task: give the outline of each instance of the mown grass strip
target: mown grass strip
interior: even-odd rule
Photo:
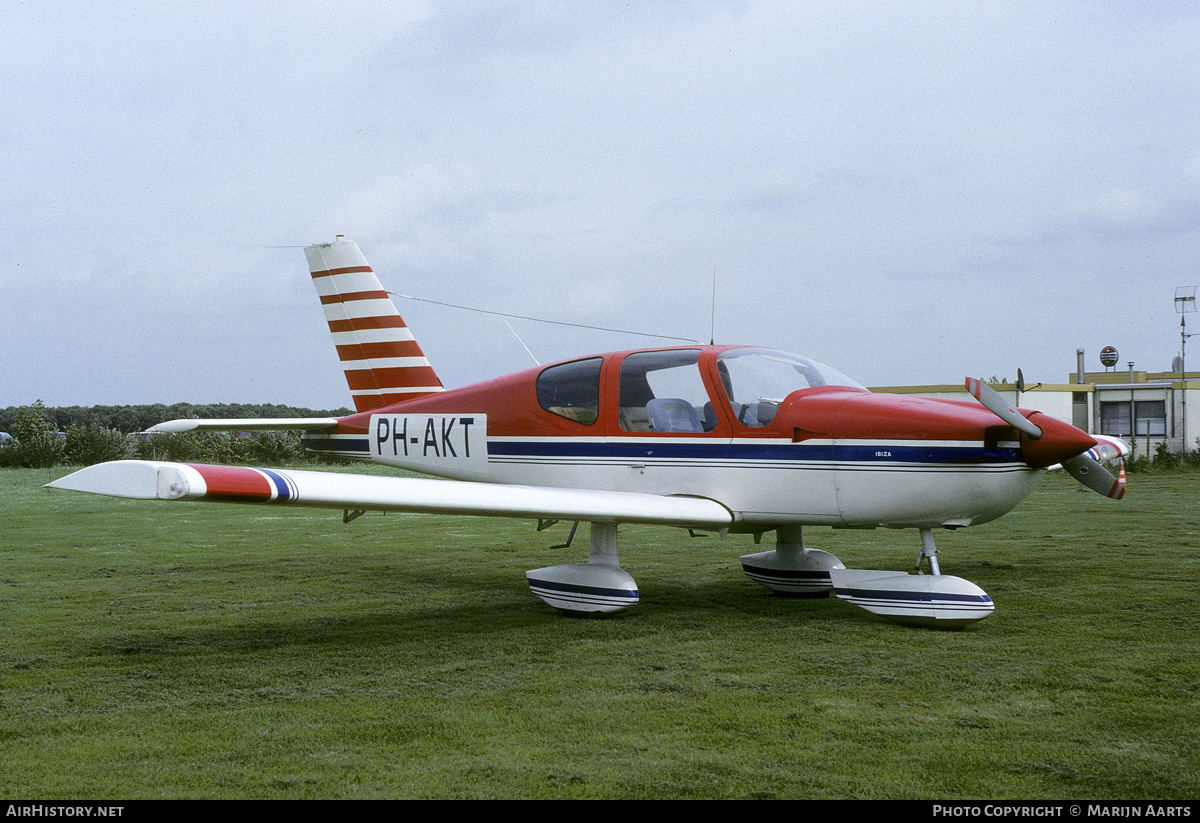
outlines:
[[[524,570],[584,558],[586,546],[552,551],[561,536],[515,521],[370,514],[345,526],[334,512],[195,504],[154,505],[45,491],[46,470],[0,471],[6,514],[0,522],[0,610],[6,635],[0,650],[0,788],[5,797],[94,798],[626,797],[631,798],[1193,798],[1200,795],[1200,663],[1200,476],[1150,475],[1135,480],[1125,500],[1114,504],[1054,475],[1018,511],[992,524],[939,536],[942,569],[980,584],[997,602],[997,615],[965,632],[945,633],[897,627],[834,599],[807,601],[774,597],[742,575],[737,557],[756,549],[745,537],[695,540],[669,529],[622,528],[622,561],[640,583],[642,604],[612,620],[564,618],[529,595]],[[916,532],[810,530],[807,541],[856,567],[906,569],[916,561]]]

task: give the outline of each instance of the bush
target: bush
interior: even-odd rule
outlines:
[[[129,453],[128,437],[121,432],[94,424],[82,425],[74,425],[68,428],[65,441],[65,455],[70,464],[87,465],[126,458]]]
[[[16,440],[12,453],[5,456],[12,459],[14,465],[29,468],[51,467],[63,462],[65,458],[65,442],[46,415],[44,404],[39,399],[34,405],[20,408],[13,423],[11,433]]]
[[[257,439],[251,441],[251,450],[253,454],[253,460],[257,463],[264,463],[268,465],[281,465],[305,461],[306,453],[301,445],[299,433],[290,431],[265,431],[260,433]]]
[[[1125,462],[1127,473],[1141,473],[1189,471],[1200,470],[1200,438],[1196,438],[1197,449],[1172,453],[1165,442],[1155,443],[1153,456],[1138,452],[1137,442],[1133,442],[1134,452]]]
[[[139,459],[157,460],[173,462],[231,464],[245,463],[250,456],[249,446],[228,432],[189,432],[177,434],[156,433],[145,439],[138,441],[133,451]]]

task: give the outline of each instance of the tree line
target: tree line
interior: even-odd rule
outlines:
[[[318,410],[270,404],[155,404],[135,406],[47,407],[39,400],[31,406],[9,407],[0,411],[0,431],[12,436],[0,445],[0,467],[49,467],[57,465],[86,465],[118,459],[141,459],[204,463],[248,463],[272,465],[329,460],[307,454],[300,443],[300,432],[191,432],[180,434],[143,434],[150,426],[173,419],[320,417],[342,417],[351,413],[350,409]]]

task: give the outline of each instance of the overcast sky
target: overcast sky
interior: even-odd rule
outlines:
[[[0,406],[196,402],[280,403],[326,409],[351,404],[300,247],[344,235],[358,243],[388,289],[415,297],[523,315],[709,341],[770,346],[813,356],[871,385],[957,383],[966,375],[1064,383],[1082,347],[1092,370],[1106,344],[1141,370],[1168,370],[1180,343],[1175,287],[1200,283],[1200,8],[1196,2],[451,2],[121,2],[10,0],[0,6],[0,147],[8,249],[0,269],[5,310]],[[521,342],[541,361],[667,342],[510,319],[400,299],[396,303],[447,387],[533,366]],[[1200,368],[1200,339],[1188,358]]]

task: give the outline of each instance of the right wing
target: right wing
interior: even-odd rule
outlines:
[[[508,485],[432,479],[188,464],[155,461],[125,460],[92,465],[45,485],[49,487],[133,499],[287,504],[351,510],[378,510],[486,516],[569,519],[596,522],[619,522],[705,528],[727,528],[735,519],[728,508],[708,498],[592,490]]]

